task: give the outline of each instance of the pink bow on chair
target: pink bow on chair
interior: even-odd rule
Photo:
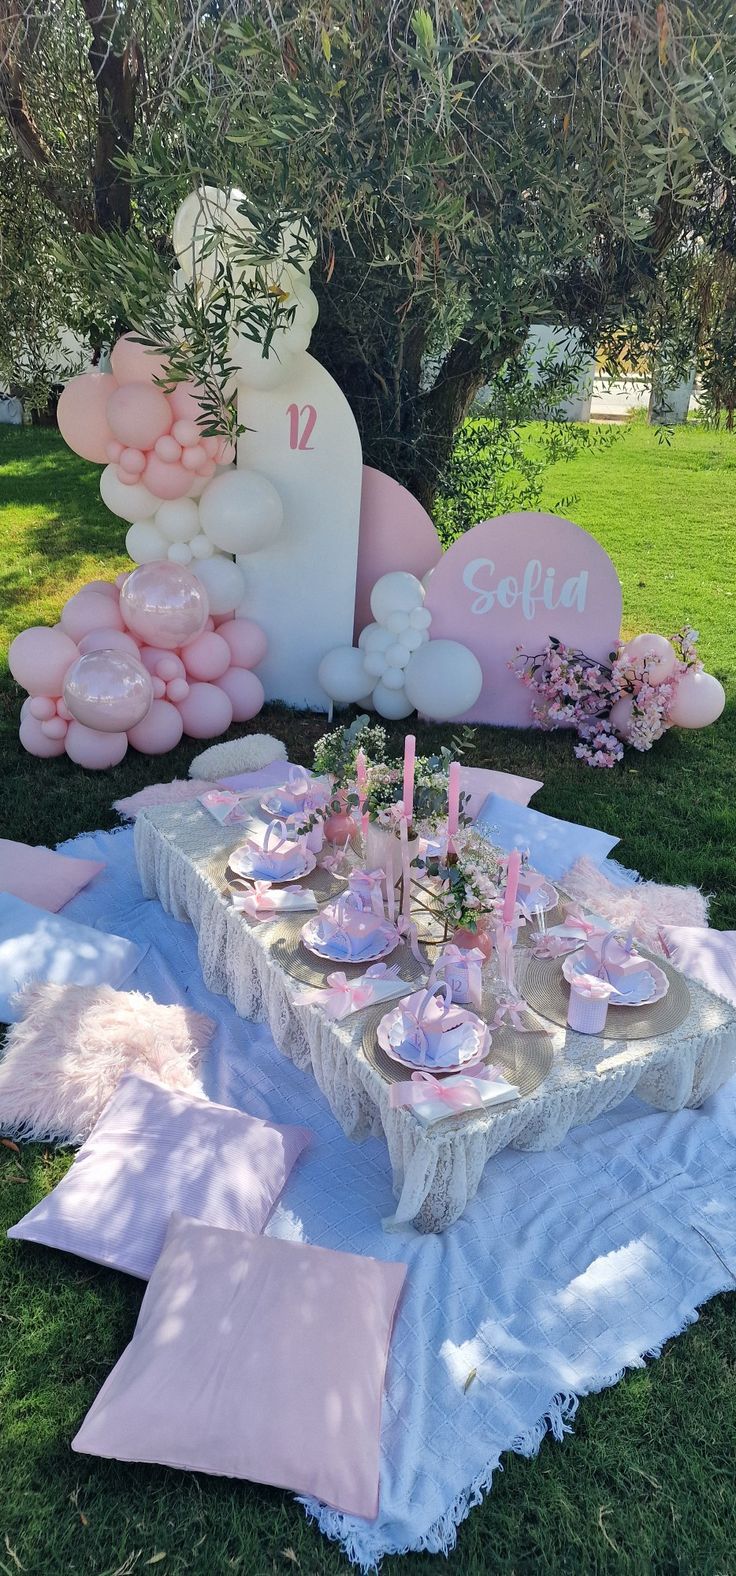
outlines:
[[[467,1069],[462,1080],[458,1079],[449,1084],[425,1070],[414,1071],[409,1081],[392,1084],[389,1093],[389,1103],[392,1108],[411,1107],[421,1104],[429,1097],[447,1105],[449,1109],[458,1111],[483,1107],[483,1101],[477,1085],[480,1080],[493,1081],[500,1071],[496,1068],[488,1068],[476,1063]]]

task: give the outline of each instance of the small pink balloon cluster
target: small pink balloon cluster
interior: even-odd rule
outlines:
[[[58,626],[25,629],[10,645],[9,666],[15,680],[29,692],[21,711],[20,740],[27,752],[43,758],[66,754],[80,766],[99,770],[120,763],[130,743],[136,750],[157,756],[177,746],[183,734],[198,739],[217,737],[234,722],[246,722],[260,711],[264,698],[263,686],[253,670],[267,652],[267,638],[257,623],[228,614],[216,620],[210,616],[206,588],[188,568],[165,559],[120,575],[114,584],[99,580],[88,583],[65,603]]]
[[[202,436],[204,414],[195,385],[180,383],[169,396],[153,381],[166,376],[166,364],[125,334],[111,352],[111,373],[87,372],[70,380],[60,396],[57,413],[59,429],[67,444],[82,457],[96,463],[109,463],[118,482],[130,487],[141,483],[156,500],[172,500],[195,495],[215,473],[217,464],[231,463],[235,450],[222,438]]]

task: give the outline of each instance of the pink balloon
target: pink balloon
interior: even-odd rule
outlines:
[[[193,445],[199,443],[200,433],[200,428],[195,420],[187,419],[176,419],[172,429],[173,437],[183,446]]]
[[[372,467],[363,466],[356,596],[355,637],[372,621],[370,594],[377,580],[392,570],[408,571],[421,579],[442,557],[442,548],[432,521],[420,503],[397,481]]]
[[[207,594],[201,582],[189,569],[170,560],[160,560],[150,564],[141,565],[132,571],[121,590],[120,610],[127,627],[145,644],[172,650],[193,640],[201,633],[209,611]]]
[[[67,722],[73,721],[72,715],[62,698],[60,698],[56,704],[56,709],[57,715]]]
[[[62,436],[69,447],[80,456],[96,463],[105,464],[108,459],[107,447],[113,436],[107,417],[107,400],[117,389],[116,378],[110,374],[92,371],[71,379],[62,392],[57,405],[57,423]]]
[[[160,358],[156,353],[135,342],[133,335],[127,334],[120,338],[113,349],[111,356],[112,371],[119,384],[138,382],[150,383],[157,378],[165,378],[168,374],[168,363]]]
[[[183,449],[181,461],[183,468],[190,472],[196,472],[206,463],[208,463],[208,458],[203,445],[198,443]]]
[[[164,754],[173,748],[180,742],[183,732],[183,720],[177,708],[164,699],[155,699],[150,711],[144,720],[129,730],[128,736],[130,744],[138,751],[152,755]]]
[[[213,459],[206,459],[199,467],[198,472],[198,476],[207,480],[215,475],[217,467]]]
[[[151,680],[154,699],[161,699],[165,697],[166,693],[166,685],[163,679],[153,676]]]
[[[194,738],[212,738],[227,730],[233,719],[233,711],[231,702],[227,694],[219,686],[209,683],[195,683],[190,687],[189,694],[179,707],[185,733]]]
[[[86,655],[94,651],[110,650],[126,652],[132,656],[138,658],[140,654],[138,645],[132,636],[121,629],[109,628],[96,629],[85,635],[78,641],[79,654]]]
[[[169,700],[178,704],[185,700],[188,696],[190,692],[190,685],[186,678],[177,677],[167,683],[166,688],[166,695]]]
[[[182,464],[166,462],[154,453],[149,455],[142,479],[144,484],[154,496],[162,500],[173,500],[185,496],[191,484],[192,474]]]
[[[42,731],[47,738],[54,740],[63,740],[66,736],[68,727],[68,723],[59,716],[55,716],[40,723]]]
[[[150,674],[139,660],[124,652],[98,651],[79,657],[67,674],[64,687],[64,701],[74,719],[87,727],[106,733],[121,733],[143,720],[150,710],[154,697]]]
[[[19,731],[20,743],[28,753],[41,758],[50,758],[63,755],[65,747],[64,741],[47,737],[42,730],[43,724],[37,719],[27,713],[21,720]]]
[[[232,661],[231,652],[227,642],[217,633],[203,632],[196,640],[182,649],[181,655],[188,675],[198,680],[215,680],[225,673]]]
[[[120,763],[127,750],[128,740],[125,732],[101,732],[85,726],[76,720],[69,724],[66,736],[62,746],[71,760],[82,767],[93,770],[106,769]]]
[[[47,696],[39,696],[30,699],[29,712],[31,716],[42,722],[48,720],[56,715],[56,705],[55,700]]]
[[[189,382],[177,384],[170,397],[170,401],[175,419],[182,419],[199,424],[204,417],[204,413],[200,398],[204,392],[199,385]]]
[[[8,663],[13,677],[32,696],[58,696],[62,692],[65,674],[78,655],[76,643],[58,626],[51,628],[37,626],[23,631],[11,644],[8,654]]]
[[[231,667],[218,681],[219,687],[224,690],[232,705],[232,722],[242,722],[250,720],[261,710],[265,698],[263,686],[258,676],[248,670],[238,667]]]
[[[633,705],[632,697],[622,696],[612,707],[608,719],[613,728],[623,740],[627,740],[632,719]]]
[[[204,627],[206,631],[213,631],[216,627],[215,621],[212,616],[208,616]],[[226,615],[227,618],[231,615]]]
[[[218,448],[210,457],[220,465],[229,465],[235,462],[236,456],[236,450],[234,445],[225,439],[218,440]]]
[[[123,446],[118,440],[112,439],[106,446],[106,456],[108,461],[115,464],[118,463],[123,452]]]
[[[86,583],[84,589],[89,590],[93,590],[109,597],[117,603],[119,599],[119,591],[116,583],[100,579],[95,579]]]
[[[126,446],[144,450],[152,448],[157,439],[169,431],[172,419],[172,413],[167,399],[163,392],[152,384],[141,382],[130,382],[116,389],[107,401],[107,419],[114,436]]]
[[[167,434],[157,439],[154,447],[156,455],[165,462],[170,463],[178,461],[181,457],[182,451],[181,445],[177,441],[171,434]]]
[[[137,479],[144,469],[146,462],[146,456],[141,448],[127,448],[122,451],[119,462],[121,470],[128,474],[132,475]]]
[[[266,656],[268,648],[267,636],[258,624],[251,620],[238,618],[225,621],[218,626],[218,635],[227,642],[231,655],[231,665],[241,668],[253,668]]]
[[[648,664],[648,682],[655,686],[669,679],[674,673],[677,661],[675,652],[669,640],[655,633],[642,633],[626,643],[622,649],[621,657],[634,663],[645,659]]]
[[[119,591],[125,583],[131,571],[122,571],[116,576],[114,584]]]
[[[205,436],[200,439],[201,444],[208,458],[217,460],[225,440],[222,440],[214,436]]]
[[[694,668],[689,668],[680,678],[674,700],[669,710],[669,720],[672,725],[688,729],[697,729],[709,726],[719,718],[725,706],[725,692],[723,686],[715,676]]]
[[[78,641],[86,635],[98,629],[123,629],[123,620],[118,607],[108,596],[84,586],[66,602],[62,610],[60,622],[62,630],[74,641]]]

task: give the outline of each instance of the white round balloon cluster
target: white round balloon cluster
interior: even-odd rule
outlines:
[[[438,722],[461,716],[473,706],[481,693],[483,672],[475,655],[460,642],[430,638],[431,615],[424,605],[425,591],[420,580],[408,572],[394,571],[378,579],[371,594],[371,609],[375,619],[360,634],[358,647],[337,647],[325,655],[318,672],[321,685],[334,704],[370,703],[382,717],[399,721],[415,710]]]

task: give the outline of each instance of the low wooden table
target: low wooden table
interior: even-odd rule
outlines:
[[[548,1074],[533,1092],[503,1107],[461,1113],[424,1129],[410,1110],[390,1108],[388,1082],[363,1054],[364,1013],[336,1023],[317,1006],[296,1007],[293,998],[301,986],[273,957],[274,923],[254,923],[232,907],[225,876],[229,855],[243,840],[243,829],[222,828],[198,803],[189,803],[143,810],[135,825],[136,859],[145,896],[159,899],[166,911],[195,927],[204,982],[211,991],[227,996],[242,1018],[268,1023],[277,1047],[300,1067],[309,1067],[344,1132],[353,1139],[382,1134],[389,1150],[398,1205],[394,1223],[413,1222],[422,1231],[441,1231],[458,1219],[477,1190],[486,1163],[505,1146],[537,1151],[560,1145],[569,1129],[615,1107],[632,1092],[662,1111],[698,1106],[736,1071],[736,1008],[689,979],[690,1007],[684,1022],[667,1034],[623,1041],[581,1035],[548,1022],[554,1053]]]

